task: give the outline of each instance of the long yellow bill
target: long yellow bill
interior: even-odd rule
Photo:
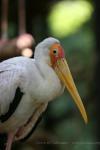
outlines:
[[[61,80],[65,85],[65,86],[68,90],[73,98],[77,106],[80,111],[83,118],[86,124],[88,121],[87,116],[84,106],[80,97],[78,93],[77,89],[75,85],[70,71],[67,63],[66,59],[62,58],[58,60],[57,61],[57,62],[54,69],[55,69],[55,70],[57,74]]]

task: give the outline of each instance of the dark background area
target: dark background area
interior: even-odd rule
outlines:
[[[89,121],[87,125],[85,125],[77,109],[72,101],[72,99],[66,90],[65,93],[54,101],[50,103],[48,108],[44,115],[43,119],[36,130],[32,136],[27,142],[23,143],[18,142],[12,145],[14,150],[43,150],[47,149],[62,150],[99,150],[100,146],[100,101],[100,56],[100,6],[98,0],[84,0],[91,6],[92,10],[88,7],[91,11],[91,15],[84,21],[74,30],[73,29],[76,23],[74,22],[70,28],[71,32],[67,35],[67,27],[65,30],[66,35],[60,34],[62,26],[59,31],[53,32],[51,25],[53,25],[55,20],[53,19],[49,20],[50,16],[55,9],[57,9],[56,5],[62,3],[63,0],[26,0],[25,3],[26,18],[25,22],[26,28],[26,32],[31,34],[35,38],[36,44],[43,39],[49,36],[54,36],[60,40],[65,50],[66,55],[71,71],[80,94],[87,111]],[[19,21],[18,12],[22,10],[18,10],[18,0],[9,0],[8,7],[8,26],[7,33],[8,39],[6,40],[11,40],[16,38],[19,34]],[[0,24],[2,23],[2,0],[0,0]],[[75,3],[79,0],[65,0],[65,6],[67,11],[68,2]],[[67,22],[68,18],[62,16],[62,19],[58,22]],[[2,29],[0,25],[1,39],[0,44],[2,44]],[[3,135],[0,139],[0,144],[3,145]],[[4,55],[5,55],[4,59],[8,58],[6,51],[4,51]],[[13,48],[13,57],[16,56],[15,50]],[[81,17],[77,20],[78,15],[76,15],[76,22],[80,20]],[[31,46],[34,53],[35,46],[35,45]],[[82,12],[78,12],[79,15]],[[57,11],[60,12],[59,8]],[[74,14],[71,15],[74,16]]]

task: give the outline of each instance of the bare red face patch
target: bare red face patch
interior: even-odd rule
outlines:
[[[54,66],[58,59],[64,58],[65,54],[64,56],[64,51],[60,44],[56,43],[52,45],[50,49],[50,55],[52,66]]]

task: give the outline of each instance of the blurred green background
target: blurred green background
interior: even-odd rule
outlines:
[[[25,0],[26,18],[26,32],[32,34],[36,41],[36,43],[47,37],[52,36],[59,39],[64,48],[67,60],[77,87],[87,111],[89,121],[86,126],[83,121],[81,116],[72,99],[67,91],[63,92],[65,93],[59,97],[54,101],[49,104],[48,108],[43,117],[43,119],[30,139],[25,143],[16,143],[12,146],[14,150],[20,149],[19,150],[54,150],[94,150],[99,149],[100,141],[99,129],[100,125],[99,116],[100,111],[99,108],[100,104],[99,100],[100,96],[99,79],[100,52],[100,31],[99,26],[100,16],[100,11],[99,2],[96,0],[52,0]],[[8,35],[9,39],[15,38],[18,34],[18,27],[17,0],[9,0],[9,7],[8,24],[9,22]],[[0,0],[0,6],[2,5],[2,1]],[[33,52],[35,47],[33,46]]]

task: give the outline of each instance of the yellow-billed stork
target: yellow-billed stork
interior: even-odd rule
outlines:
[[[64,51],[59,41],[60,40],[54,39],[56,38],[49,37],[38,44],[35,49],[34,59],[29,58],[20,56],[21,57],[17,57],[6,60],[0,63],[0,132],[2,133],[6,133],[8,134],[8,138],[6,146],[6,150],[10,150],[11,148],[12,142],[16,140],[20,140],[26,138],[31,131],[32,129],[35,125],[42,112],[44,112],[47,107],[48,103],[63,93],[65,87],[67,88],[73,98],[79,109],[85,122],[87,123],[87,117],[86,112],[80,97],[76,88],[69,69],[67,62],[65,58]]]

